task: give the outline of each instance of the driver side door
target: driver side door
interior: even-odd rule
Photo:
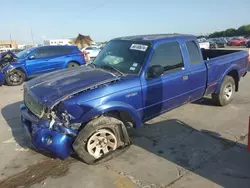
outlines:
[[[46,68],[48,61],[49,60],[51,55],[50,52],[49,47],[41,47],[43,48],[39,48],[29,55],[28,59],[26,61],[26,69],[29,76],[33,76],[41,74],[45,72],[46,72]]]
[[[182,52],[178,41],[173,41],[171,42],[167,42],[161,43],[155,46],[153,50],[153,55],[148,65],[148,69],[154,65],[160,65],[164,68],[164,72],[161,76],[152,78],[145,76],[145,78],[141,78],[143,97],[143,106],[144,104],[143,113],[143,121],[149,120],[156,116],[160,115],[160,114],[183,104],[189,101],[189,93],[190,87],[189,76],[190,72],[188,66],[186,65],[182,56]]]

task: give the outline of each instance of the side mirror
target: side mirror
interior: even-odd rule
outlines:
[[[36,57],[34,55],[30,55],[32,56],[28,57],[29,60],[32,60]]]
[[[147,77],[149,78],[153,78],[160,77],[164,72],[164,67],[160,65],[154,65],[150,67],[149,68],[147,72]]]

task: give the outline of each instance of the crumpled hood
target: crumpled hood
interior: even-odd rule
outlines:
[[[0,53],[0,69],[1,69],[11,63],[13,63],[13,58],[15,59],[19,59],[18,58],[15,54],[10,51],[6,51],[8,52],[4,52]],[[12,57],[10,60],[11,61],[4,61],[3,58],[6,54],[10,54]]]
[[[47,105],[45,106],[50,107],[61,100],[69,96],[80,92],[92,87],[118,80],[120,78],[104,70],[97,68],[93,68],[87,65],[81,67],[66,69],[49,73],[33,79],[27,82],[24,87],[25,91],[30,93],[33,96],[41,103]]]
[[[0,53],[0,60],[1,60],[3,56],[7,54],[11,54],[12,57],[18,59],[18,57],[13,53],[10,51],[6,51],[8,52],[4,52]]]

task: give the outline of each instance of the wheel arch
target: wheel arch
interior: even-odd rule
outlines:
[[[136,128],[140,127],[142,123],[138,113],[137,112],[131,105],[125,103],[117,102],[113,102],[111,103],[99,106],[95,108],[83,116],[84,122],[86,123],[92,119],[102,115],[106,115],[115,117],[119,117],[120,120],[127,126],[133,127]]]
[[[239,80],[240,80],[239,76],[239,72],[237,67],[233,66],[234,67],[231,67],[226,71],[225,72],[223,75],[221,80],[220,80],[215,92],[215,93],[219,93],[221,86],[226,76],[230,76],[234,79],[235,83],[235,91],[238,91],[239,89]]]
[[[80,66],[81,65],[80,62],[79,62],[75,60],[71,60],[67,62],[65,66],[67,69],[67,66],[71,63],[76,63]]]

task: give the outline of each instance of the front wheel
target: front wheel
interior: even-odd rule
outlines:
[[[5,78],[7,85],[11,86],[15,86],[20,85],[25,81],[26,77],[25,73],[23,71],[16,69],[13,70],[6,74],[6,80]]]
[[[67,68],[78,67],[79,65],[79,64],[74,62],[70,62],[67,66]]]
[[[212,98],[217,105],[222,106],[228,105],[233,100],[235,93],[235,80],[230,76],[226,76],[221,86],[220,90],[218,94],[212,94]]]
[[[124,126],[122,121],[112,117],[101,116],[101,117],[94,119],[87,124],[79,133],[73,144],[73,148],[82,161],[88,164],[98,164],[106,161],[120,154],[126,150],[130,144],[130,142],[126,143],[123,139],[123,134],[120,127]]]

